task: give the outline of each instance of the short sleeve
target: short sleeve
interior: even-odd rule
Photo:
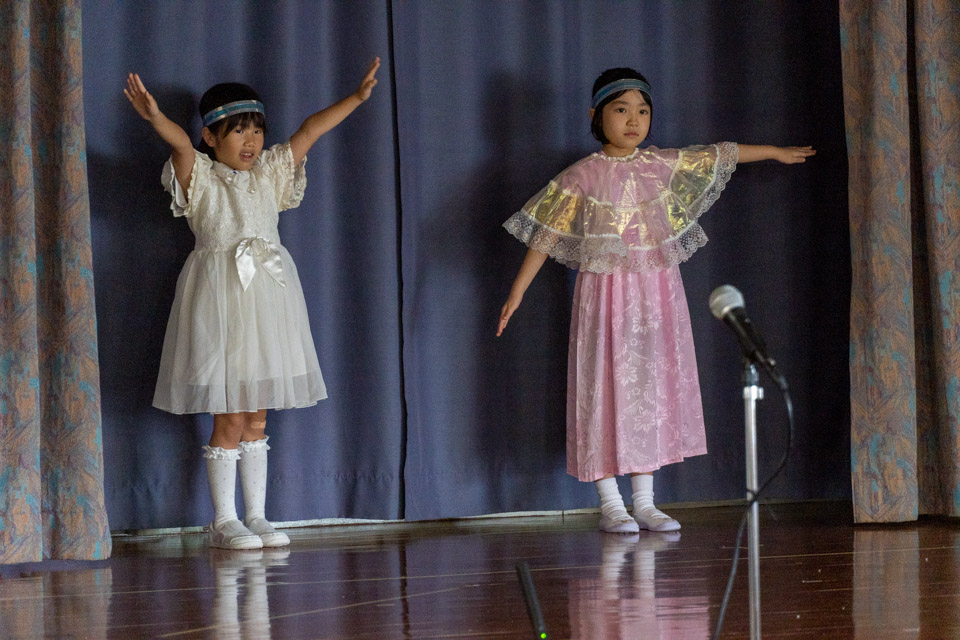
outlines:
[[[207,155],[195,150],[193,169],[192,167],[189,189],[185,193],[176,177],[171,158],[164,165],[161,178],[161,182],[164,188],[171,196],[171,210],[176,217],[189,217],[193,215],[200,200],[210,181],[212,162]]]
[[[275,145],[262,152],[259,159],[259,167],[264,177],[272,182],[275,190],[278,210],[282,211],[297,207],[302,201],[306,184],[306,177],[305,170],[306,156],[298,165],[294,165],[292,151],[289,142]]]
[[[684,224],[694,221],[716,202],[736,168],[738,160],[738,146],[731,142],[724,142],[713,145],[687,147],[680,150],[674,167],[669,186],[672,197],[668,203],[668,215],[681,220]]]
[[[528,247],[547,254],[562,264],[576,269],[579,265],[584,231],[583,211],[586,199],[579,185],[567,176],[561,174],[527,202],[524,207],[505,222],[504,228]]]

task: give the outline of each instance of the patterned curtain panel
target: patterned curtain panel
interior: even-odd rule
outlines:
[[[851,347],[852,481],[856,522],[893,522],[915,520],[919,514],[960,515],[960,200],[960,2],[956,0],[843,0],[840,6],[845,108],[850,174],[849,179],[852,256]]]
[[[111,544],[104,502],[98,368],[81,81],[80,0],[5,0],[0,3],[0,337],[0,563],[32,562],[47,559],[101,559],[110,556]]]

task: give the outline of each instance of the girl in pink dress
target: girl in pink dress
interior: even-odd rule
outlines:
[[[707,241],[697,220],[718,198],[738,163],[772,159],[787,164],[800,163],[816,152],[812,148],[741,145],[729,142],[679,149],[637,148],[649,133],[653,104],[649,82],[639,73],[626,67],[604,71],[593,85],[592,132],[603,148],[564,170],[504,224],[505,229],[530,247],[499,318],[498,337],[519,305],[526,290],[548,256],[577,270],[569,343],[567,409],[567,472],[581,480],[596,482],[601,500],[600,530],[617,533],[678,530],[681,524],[653,506],[652,473],[661,466],[706,453],[706,439],[690,318],[678,266]],[[632,475],[633,518],[627,513],[614,476],[620,474]]]

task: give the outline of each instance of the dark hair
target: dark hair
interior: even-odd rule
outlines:
[[[199,110],[201,118],[210,111],[228,103],[243,100],[260,100],[259,96],[253,88],[241,83],[222,83],[213,86],[204,93],[199,104]],[[251,126],[262,129],[265,135],[267,130],[264,114],[256,112],[245,112],[231,115],[213,123],[208,127],[212,134],[219,139],[228,132],[237,127]],[[201,139],[197,149],[201,152],[207,154],[211,159],[216,160],[214,150]]]
[[[640,73],[630,68],[612,68],[602,72],[593,85],[592,95],[596,94],[601,88],[615,81],[625,79],[638,79],[649,84],[646,78]],[[610,143],[603,132],[602,123],[602,115],[603,109],[607,104],[623,95],[626,91],[621,91],[610,95],[603,100],[595,107],[591,125],[591,132],[594,138],[603,144]],[[648,92],[640,91],[650,108],[651,124],[653,115],[653,101]]]

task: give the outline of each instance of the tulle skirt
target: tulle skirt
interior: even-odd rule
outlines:
[[[311,406],[327,396],[310,330],[303,293],[294,263],[286,249],[280,246],[284,287],[260,266],[246,290],[241,286],[233,251],[194,251],[188,257],[177,282],[176,293],[166,330],[154,402],[155,407],[175,414],[252,412],[261,409],[279,409]]]
[[[702,406],[690,318],[678,266],[660,271],[604,274],[580,271],[576,282],[569,344],[567,408],[567,472],[583,481],[595,481],[609,474],[644,473],[707,451]]]

